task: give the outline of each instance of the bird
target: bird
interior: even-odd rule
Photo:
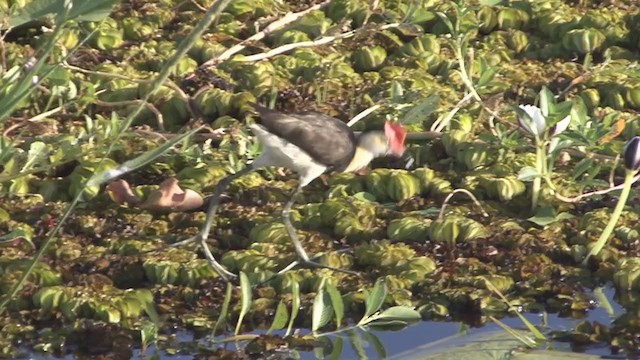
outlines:
[[[224,268],[213,256],[206,243],[219,203],[219,198],[232,181],[255,170],[265,167],[280,167],[289,169],[298,174],[299,183],[282,209],[282,219],[298,259],[277,273],[283,273],[298,265],[315,268],[324,268],[351,274],[358,274],[351,271],[335,268],[312,261],[300,242],[290,219],[290,213],[296,197],[301,193],[304,187],[324,173],[339,172],[355,172],[365,167],[375,158],[388,155],[402,157],[405,151],[406,130],[400,123],[385,121],[384,130],[371,130],[363,132],[357,137],[350,127],[339,119],[314,111],[307,111],[296,113],[283,113],[256,104],[252,104],[259,117],[259,121],[248,126],[260,142],[262,149],[261,154],[251,163],[235,173],[227,176],[218,182],[210,199],[205,223],[197,235],[174,245],[179,245],[195,241],[199,242],[208,260],[216,272],[226,281],[237,276]]]

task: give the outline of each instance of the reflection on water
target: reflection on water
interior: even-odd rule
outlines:
[[[420,357],[432,354],[457,345],[478,341],[483,335],[504,332],[498,325],[491,323],[479,328],[470,328],[459,323],[425,321],[413,325],[399,331],[373,331],[369,333],[357,330],[331,335],[325,339],[329,346],[314,351],[304,352],[287,350],[273,355],[270,359],[290,359],[294,358],[305,359],[329,358],[338,359],[379,359],[386,358],[405,359],[411,357]],[[610,303],[611,308],[599,307],[588,312],[586,319],[592,321],[597,321],[603,324],[610,324],[614,318],[623,314],[624,310],[619,304],[614,301],[614,289],[608,288],[602,292]],[[546,318],[546,325],[545,330],[571,330],[580,322],[586,320],[560,317],[556,314],[548,314]],[[177,334],[177,341],[187,343],[199,343],[205,346],[210,346],[207,339],[194,339],[192,333],[184,331]],[[610,349],[605,346],[588,348],[583,352],[595,355],[610,355]],[[569,343],[552,342],[545,345],[545,349],[553,349],[563,351],[571,351]],[[526,318],[535,325],[541,326],[545,324],[542,314],[526,314]],[[514,328],[524,328],[522,322],[516,317],[501,319],[504,323]],[[172,359],[192,359],[193,353],[182,356],[173,354]],[[244,345],[238,344],[226,344],[226,348],[231,350]],[[150,348],[145,355],[149,356],[154,353],[154,349]],[[190,345],[185,348],[195,348]],[[257,331],[252,334],[261,334]],[[283,332],[274,334],[283,335]],[[613,311],[613,317],[609,314]]]
[[[502,335],[507,334],[496,323],[490,323],[478,328],[470,328],[460,323],[425,321],[410,326],[400,331],[374,331],[368,332],[357,330],[341,332],[322,339],[325,347],[306,352],[287,350],[272,354],[268,359],[314,359],[321,358],[345,360],[354,359],[402,359],[423,358],[457,346],[481,342],[484,336]],[[602,306],[588,312],[583,319],[564,318],[554,314],[547,314],[545,329],[558,331],[574,329],[578,323],[585,320],[596,321],[609,326],[614,319],[622,315],[625,311],[614,299],[615,289],[607,288],[601,293],[611,305],[608,309],[606,302],[601,298],[599,302]],[[212,345],[207,337],[196,336],[191,331],[179,331],[174,336],[177,353],[169,354],[152,346],[145,353],[146,358],[193,359],[199,348],[216,348],[222,346],[229,350],[240,350],[247,342],[219,344]],[[594,355],[611,355],[609,346],[591,346],[579,351]],[[563,351],[572,351],[569,343],[551,342],[543,348]],[[541,326],[545,325],[545,320],[541,314],[526,314],[526,318],[535,325]],[[522,322],[516,317],[501,319],[501,321],[513,328],[524,328]],[[29,358],[35,359],[46,358],[32,353]],[[507,336],[503,336],[503,341],[516,341]],[[135,358],[140,358],[139,350],[133,353]],[[284,332],[275,331],[273,335],[284,335]],[[309,332],[305,330],[300,332],[303,336]],[[256,331],[250,334],[261,334],[264,332]],[[74,359],[71,354],[64,359]],[[598,298],[597,291],[593,298]],[[619,300],[625,301],[624,297]]]

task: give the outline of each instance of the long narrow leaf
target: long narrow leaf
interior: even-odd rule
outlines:
[[[552,92],[544,85],[539,94],[540,108],[544,116],[546,117],[550,114],[555,112],[555,100]]]
[[[314,300],[312,312],[312,332],[317,332],[318,330],[329,322],[333,313],[333,308],[331,305],[331,300],[326,290],[324,285],[325,279],[324,279],[319,287],[318,291]]]
[[[287,324],[289,318],[289,314],[286,306],[283,301],[280,301],[276,310],[276,315],[275,313],[274,319],[270,327],[265,334],[270,334],[274,330],[278,330],[284,328]]]
[[[38,84],[42,82],[53,71],[41,72],[41,70],[48,60],[50,55],[55,47],[59,37],[62,36],[65,24],[63,23],[57,25],[43,49],[42,53],[38,54],[38,59],[21,77],[16,86],[12,88],[8,94],[0,98],[0,123],[3,123],[12,113],[21,102],[31,93],[36,89]]]
[[[535,341],[527,337],[521,333],[513,329],[493,316],[489,316],[489,318],[506,331],[513,337],[521,342],[526,346],[530,348],[534,348],[536,345]]]
[[[379,323],[388,322],[399,322],[406,323],[415,322],[421,320],[421,316],[419,312],[409,307],[405,306],[394,306],[378,314],[373,315],[365,319],[365,321],[360,323],[359,325],[369,324],[373,322]]]
[[[238,320],[236,326],[235,331],[235,335],[239,335],[241,325],[243,320],[245,316],[249,311],[251,307],[252,303],[252,291],[250,282],[247,276],[243,271],[240,274],[241,300],[241,308]]]
[[[197,128],[180,135],[145,153],[133,159],[127,161],[114,169],[109,170],[94,174],[87,183],[88,186],[100,185],[129,172],[133,171],[149,163],[165,153],[179,142],[186,138],[191,136],[201,129]]]
[[[65,0],[35,0],[27,4],[13,15],[9,19],[9,26],[14,27],[22,25],[28,22],[34,21],[46,16],[63,14],[66,10],[65,5]],[[65,15],[65,20],[88,21],[100,21],[105,18],[111,13],[113,6],[119,2],[118,0],[72,0],[70,9]]]
[[[439,96],[434,94],[425,99],[424,101],[410,109],[404,116],[400,122],[403,124],[411,124],[423,121],[428,116],[434,112],[437,108],[440,100]]]
[[[293,280],[291,284],[292,298],[292,308],[291,315],[285,336],[290,336],[293,326],[293,324],[297,316],[299,311],[300,301],[300,292],[299,285],[297,281]]]
[[[335,315],[337,328],[341,328],[344,315],[344,303],[342,299],[342,296],[337,288],[331,283],[326,283],[326,290],[329,295]]]
[[[599,287],[595,289],[594,288],[594,293],[596,296],[598,300],[598,306],[606,310],[611,319],[615,319],[615,311],[606,295],[603,291],[603,287]]]
[[[453,24],[446,14],[445,14],[441,12],[436,12],[436,14],[443,22],[447,27],[452,35],[455,35],[455,28],[454,28]]]
[[[232,294],[232,285],[229,283],[227,283],[227,287],[226,291],[225,296],[221,310],[217,320],[212,331],[212,337],[215,337],[215,334],[220,325],[226,321],[227,316]]]
[[[365,313],[361,321],[365,321],[369,317],[379,310],[382,305],[383,304],[387,294],[386,282],[384,278],[379,278],[376,282],[372,291],[368,295],[365,300]]]
[[[546,340],[546,336],[541,332],[516,309],[511,305],[507,298],[503,295],[501,291],[493,285],[489,279],[483,277],[486,284],[487,288],[496,294],[509,306],[509,310],[516,314],[534,336],[537,340],[544,341]]]
[[[477,82],[477,87],[479,88],[484,86],[488,84],[495,76],[498,71],[498,67],[489,67],[480,74],[480,77]]]
[[[142,302],[144,310],[147,315],[156,327],[160,327],[161,326],[161,322],[160,317],[156,310],[152,295],[149,292],[149,297],[150,297],[149,301],[144,301]]]

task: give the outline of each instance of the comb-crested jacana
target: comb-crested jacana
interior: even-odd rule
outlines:
[[[198,241],[214,269],[226,280],[235,276],[215,260],[206,243],[219,203],[219,197],[232,181],[256,169],[271,166],[288,168],[297,173],[299,177],[299,183],[284,207],[282,213],[283,221],[299,260],[281,271],[280,274],[297,264],[310,267],[323,268],[354,274],[353,272],[335,268],[311,261],[298,239],[290,220],[290,211],[296,197],[306,185],[325,172],[353,172],[365,167],[375,158],[386,155],[402,156],[405,150],[404,143],[407,131],[399,123],[385,122],[384,131],[376,130],[363,132],[357,138],[350,127],[338,119],[319,113],[310,111],[299,113],[284,114],[258,105],[253,105],[260,117],[259,124],[249,125],[263,147],[260,156],[237,173],[227,176],[218,183],[211,198],[205,223],[199,234],[181,243]]]

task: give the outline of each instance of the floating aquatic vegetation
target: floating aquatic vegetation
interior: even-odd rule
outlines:
[[[429,237],[431,241],[448,244],[449,246],[453,246],[457,243],[465,242],[471,240],[488,236],[487,230],[483,225],[476,221],[462,216],[454,215],[449,215],[442,219],[435,220],[430,224],[429,231]]]
[[[387,234],[390,240],[400,242],[425,242],[427,239],[429,231],[430,220],[426,220],[410,217],[406,217],[390,221],[387,230]]]
[[[588,255],[610,219],[610,195],[564,203],[559,200],[585,192],[620,182],[620,173],[608,156],[620,154],[624,142],[639,134],[635,111],[640,108],[639,84],[634,64],[639,43],[637,9],[627,1],[600,7],[559,1],[517,2],[504,6],[428,1],[414,4],[398,1],[337,0],[285,26],[242,43],[243,49],[225,61],[214,60],[286,13],[305,9],[291,2],[233,0],[217,22],[171,70],[171,80],[149,99],[163,117],[165,130],[175,133],[184,126],[211,125],[217,132],[182,142],[155,163],[122,177],[136,187],[125,195],[146,198],[163,179],[176,175],[181,187],[208,193],[219,179],[254,157],[248,141],[239,146],[251,102],[270,103],[282,108],[319,110],[345,119],[372,105],[384,105],[356,125],[358,130],[376,128],[386,116],[402,116],[411,105],[436,92],[442,98],[435,111],[412,122],[411,152],[420,168],[411,171],[376,169],[365,176],[329,175],[329,185],[314,183],[298,200],[292,215],[302,241],[324,264],[363,272],[364,279],[319,270],[297,269],[254,288],[254,311],[248,314],[242,331],[267,325],[280,299],[290,309],[294,282],[300,281],[298,308],[309,317],[295,326],[312,326],[311,306],[324,278],[339,287],[348,311],[362,311],[363,296],[354,295],[377,275],[384,275],[388,292],[385,304],[419,305],[424,318],[466,315],[480,323],[509,311],[505,302],[489,292],[478,277],[485,276],[508,297],[510,303],[525,310],[556,311],[579,317],[593,305],[582,292],[597,282],[612,280],[619,291],[638,287],[634,277],[638,212],[631,201],[623,210],[611,240],[588,267],[577,266]],[[55,227],[71,197],[82,191],[85,200],[51,244],[23,291],[9,304],[7,325],[0,330],[3,349],[25,341],[12,322],[26,315],[24,326],[41,330],[42,320],[58,324],[119,323],[108,331],[137,331],[145,316],[141,306],[112,285],[104,287],[104,296],[91,289],[86,274],[97,273],[119,287],[147,288],[168,318],[179,316],[178,324],[211,329],[222,300],[220,282],[199,253],[166,251],[142,254],[196,233],[205,218],[202,211],[166,215],[109,203],[102,187],[78,188],[95,173],[105,145],[115,145],[106,166],[111,168],[157,146],[158,139],[173,134],[155,133],[156,115],[146,109],[135,121],[146,126],[119,134],[123,119],[152,88],[149,81],[168,61],[211,1],[198,3],[122,3],[105,23],[74,21],[58,33],[26,24],[7,32],[3,43],[6,67],[0,76],[0,102],[8,98],[30,66],[26,60],[54,38],[57,46],[43,60],[46,72],[67,55],[65,67],[56,69],[6,115],[1,115],[0,170],[2,197],[0,260],[0,292],[7,294],[23,272],[23,261],[43,245],[43,237]],[[268,279],[296,258],[275,209],[293,185],[270,170],[240,179],[230,187],[208,244],[230,270],[246,272],[252,284]],[[541,185],[540,203],[552,212],[529,214],[523,208],[527,183],[541,173],[517,173],[538,163],[523,135],[533,138],[551,137],[546,150],[550,186]],[[610,344],[615,348],[630,349],[637,345],[630,334],[634,321],[621,319],[610,343],[605,328],[589,321],[577,325],[573,335],[574,343]],[[465,188],[484,201],[492,217],[490,224],[476,222],[472,208],[454,201],[444,219],[434,220],[441,202],[455,188]],[[292,49],[277,55],[264,53],[261,61],[248,61],[252,55],[294,42],[329,38],[356,29],[354,36],[316,46]],[[566,114],[549,117],[538,91],[544,85],[553,91],[554,105],[571,113],[571,127],[560,134]],[[539,105],[544,125],[535,110],[515,128],[517,116],[506,108],[520,104]],[[39,350],[51,346],[64,353],[65,334],[53,341],[38,341]],[[280,341],[255,341],[247,352],[258,352]],[[98,31],[77,52],[73,49],[92,28]],[[635,156],[624,156],[627,170],[635,168]],[[461,63],[456,54],[462,37],[466,38]],[[162,350],[172,346],[165,338],[155,345]],[[210,59],[215,68],[195,70]],[[226,128],[222,146],[218,147],[220,128]],[[624,306],[632,307],[637,300],[630,294]],[[45,155],[24,161],[46,147]],[[464,71],[481,99],[476,100]],[[436,121],[439,133],[426,133]],[[554,216],[571,212],[575,220]]]

